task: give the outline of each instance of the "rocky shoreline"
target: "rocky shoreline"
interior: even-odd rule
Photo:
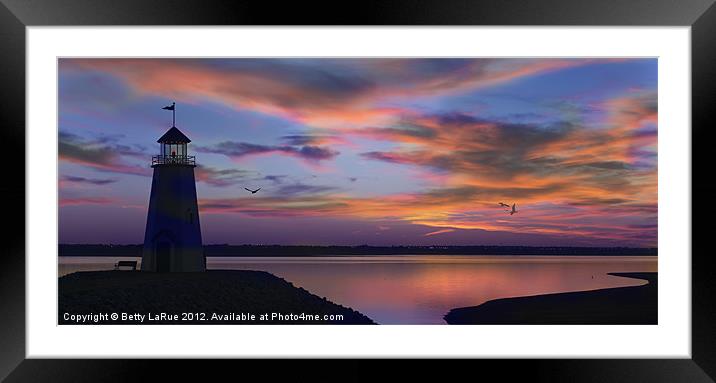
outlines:
[[[205,272],[185,273],[152,273],[137,271],[103,271],[77,272],[58,278],[58,324],[323,324],[375,324],[370,318],[350,308],[331,302],[268,272],[245,270],[210,270]]]

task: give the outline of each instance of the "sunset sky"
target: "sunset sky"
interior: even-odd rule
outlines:
[[[352,245],[433,245],[657,246],[657,59],[450,59],[298,58],[294,59],[59,59],[59,243],[142,243],[151,183],[151,156],[159,153],[158,138],[171,127],[171,112],[160,109],[176,101],[176,126],[192,140],[188,151],[197,158],[196,178],[204,243]],[[517,204],[518,213],[510,216],[497,203]],[[263,188],[253,196],[243,188]]]

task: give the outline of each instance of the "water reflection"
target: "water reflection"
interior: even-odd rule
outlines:
[[[488,256],[362,256],[358,257],[281,257],[271,258],[235,257],[207,258],[208,269],[245,269],[266,271],[281,277],[319,296],[324,296],[337,303],[356,309],[382,324],[444,324],[443,315],[452,308],[477,305],[492,299],[559,292],[639,285],[642,281],[606,275],[611,272],[634,272],[657,271],[657,257],[608,257]],[[59,275],[81,270],[110,270],[117,260],[137,260],[135,258],[83,257],[60,257]]]

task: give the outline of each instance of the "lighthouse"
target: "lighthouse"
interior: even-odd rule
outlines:
[[[205,271],[206,265],[202,244],[194,171],[196,165],[194,156],[188,155],[187,146],[192,141],[174,125],[175,104],[164,108],[173,112],[173,123],[171,128],[157,140],[160,146],[159,155],[152,157],[153,174],[142,255],[141,270],[157,272],[188,272]]]

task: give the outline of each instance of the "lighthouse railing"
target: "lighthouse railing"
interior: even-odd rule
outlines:
[[[152,166],[157,165],[167,165],[171,164],[182,165],[195,165],[195,156],[181,155],[158,155],[152,157]]]

